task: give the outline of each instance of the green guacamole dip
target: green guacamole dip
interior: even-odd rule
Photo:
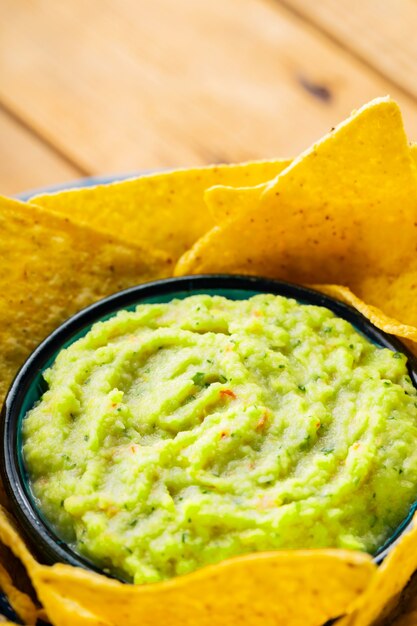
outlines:
[[[62,351],[45,375],[49,388],[23,421],[24,455],[34,493],[44,514],[69,543],[101,566],[137,583],[160,581],[242,553],[288,548],[339,547],[374,552],[393,532],[417,497],[417,395],[408,375],[404,355],[374,346],[347,322],[321,307],[301,305],[283,297],[261,295],[242,301],[200,295],[164,304],[141,305],[133,312],[122,311],[107,321],[95,324],[87,335]]]

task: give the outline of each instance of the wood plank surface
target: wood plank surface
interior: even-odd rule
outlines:
[[[390,93],[401,103],[410,137],[417,138],[417,106],[415,101],[320,32],[274,0],[152,0],[99,0],[60,2],[45,0],[1,0],[0,43],[0,101],[37,134],[86,172],[101,173],[297,154],[358,106],[376,96]]]
[[[10,195],[21,191],[55,183],[64,182],[80,177],[83,173],[76,167],[71,165],[51,148],[41,141],[29,130],[21,125],[11,116],[0,108],[0,193]]]
[[[369,65],[375,68],[386,78],[410,95],[417,97],[416,69],[417,65],[417,4],[416,0],[320,0],[315,2],[310,0],[277,0],[283,5],[295,10],[302,19],[307,19]]]

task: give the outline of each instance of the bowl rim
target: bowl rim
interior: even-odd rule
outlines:
[[[0,474],[14,515],[25,539],[33,551],[42,562],[49,564],[61,562],[110,576],[114,576],[79,554],[68,544],[57,536],[51,527],[42,519],[30,495],[19,463],[18,444],[18,421],[23,401],[36,372],[42,371],[49,359],[53,358],[63,346],[74,339],[82,330],[103,318],[114,314],[118,311],[152,297],[167,296],[185,292],[186,296],[210,290],[233,290],[274,294],[296,299],[303,303],[326,307],[352,324],[369,339],[384,347],[406,355],[408,363],[408,369],[413,385],[417,388],[417,359],[401,341],[379,329],[358,311],[346,304],[313,289],[295,284],[257,276],[221,274],[213,274],[168,278],[141,284],[108,296],[74,314],[48,335],[28,357],[16,375],[5,398],[0,417],[0,443],[2,451],[0,455]],[[417,502],[390,538],[376,553],[373,560],[379,565],[404,533],[410,530],[413,522],[412,514],[417,506]]]

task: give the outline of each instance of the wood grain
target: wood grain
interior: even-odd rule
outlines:
[[[52,149],[47,146],[32,133],[21,125],[12,117],[0,109],[0,194],[12,194],[39,186],[68,181],[79,177],[81,173],[77,168],[70,165],[64,160]]]
[[[297,11],[302,19],[307,19],[328,34],[333,40],[337,40],[347,49],[362,59],[364,63],[376,69],[382,75],[410,95],[417,97],[416,69],[417,65],[417,40],[416,36],[417,20],[417,2],[413,0],[322,0],[315,2],[308,0],[278,0],[281,4]]]
[[[390,83],[274,0],[152,0],[98,0],[62,2],[47,0],[1,0],[2,14],[0,25],[0,99],[37,133],[84,170],[99,173],[205,163],[297,154],[348,114],[352,109],[378,95],[390,93],[400,101],[411,137],[417,138],[417,106],[413,99],[392,87]]]

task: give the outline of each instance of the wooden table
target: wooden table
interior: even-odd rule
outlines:
[[[0,0],[0,193],[11,194],[31,188],[94,174],[129,172],[145,169],[294,155],[367,100],[389,93],[400,102],[410,137],[417,140],[417,37],[417,0],[165,0],[72,0],[68,3],[51,0]]]

